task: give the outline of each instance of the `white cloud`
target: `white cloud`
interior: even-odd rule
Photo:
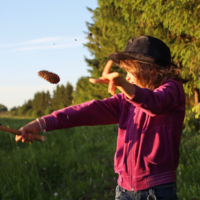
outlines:
[[[10,48],[11,50],[24,51],[33,50],[52,49],[56,49],[80,46],[87,41],[86,40],[85,38],[81,36],[67,37],[63,37],[57,36],[59,37],[46,37],[34,39],[18,43],[9,44],[1,46],[0,47],[1,48]]]
[[[35,50],[42,49],[56,49],[67,48],[71,47],[80,46],[85,42],[87,41],[82,40],[84,41],[77,42],[73,42],[72,44],[72,42],[61,44],[55,45],[57,44],[53,45],[55,44],[46,45],[32,46],[31,46],[19,48],[18,48],[14,50],[21,51]]]
[[[27,44],[38,44],[50,42],[53,43],[51,42],[55,42],[62,39],[60,38],[62,37],[46,37],[44,38],[34,39],[24,43]]]

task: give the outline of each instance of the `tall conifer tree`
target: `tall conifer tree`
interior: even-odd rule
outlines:
[[[182,77],[191,80],[186,84],[184,86],[185,92],[190,95],[196,91],[196,103],[200,102],[198,93],[200,85],[200,81],[199,77],[200,71],[199,65],[200,61],[199,45],[200,31],[200,22],[199,24],[200,16],[200,4],[199,0],[186,1],[186,0],[119,0],[98,0],[99,7],[94,10],[88,8],[89,11],[93,13],[93,23],[87,23],[88,29],[94,37],[88,37],[89,42],[86,45],[94,57],[94,59],[86,59],[87,64],[92,67],[91,76],[98,77],[97,69],[100,67],[101,71],[107,61],[107,57],[110,53],[118,51],[123,51],[127,42],[130,38],[145,34],[161,39],[169,46],[172,54],[172,61],[176,63],[182,70]],[[117,68],[112,68],[116,71],[120,70]]]

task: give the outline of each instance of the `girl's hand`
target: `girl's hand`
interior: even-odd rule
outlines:
[[[132,84],[128,82],[120,77],[119,78],[119,73],[117,72],[110,73],[110,70],[112,66],[113,62],[112,60],[109,60],[106,65],[102,74],[102,75],[103,76],[98,79],[94,79],[90,78],[89,81],[92,83],[104,83],[108,84],[108,92],[112,94],[113,96],[115,93],[116,87],[130,99],[132,98],[135,93],[136,90],[134,84]]]
[[[121,86],[122,82],[122,78],[120,76],[119,78],[119,73],[117,72],[110,73],[110,70],[112,66],[113,62],[112,60],[109,60],[106,65],[103,72],[101,77],[97,79],[90,78],[89,80],[90,82],[95,84],[97,83],[101,83],[108,84],[108,92],[112,94],[113,96],[115,93],[115,91],[117,86]]]
[[[30,143],[28,142],[33,142],[34,139],[31,134],[27,134],[30,133],[35,134],[39,134],[38,133],[40,129],[38,122],[35,120],[33,121],[28,124],[24,126],[19,129],[20,130],[22,135],[16,135],[15,137],[15,141],[17,142],[21,140],[24,144],[24,142]]]

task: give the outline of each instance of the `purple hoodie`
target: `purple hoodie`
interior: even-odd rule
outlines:
[[[174,80],[170,78],[153,91],[146,88],[141,88],[135,85],[136,91],[130,100],[122,93],[115,95],[110,98],[102,100],[92,100],[78,105],[72,106],[56,111],[49,115],[42,117],[46,124],[46,131],[52,131],[50,130],[69,128],[77,126],[91,126],[96,125],[119,124],[118,131],[117,145],[114,160],[114,171],[119,174],[118,183],[124,189],[131,191],[143,190],[152,187],[176,181],[176,171],[179,161],[179,147],[185,113],[185,95],[181,81]]]

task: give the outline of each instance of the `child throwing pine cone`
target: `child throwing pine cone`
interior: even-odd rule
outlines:
[[[60,109],[33,121],[25,125],[21,128],[22,135],[15,138],[16,141],[29,142],[33,142],[34,138],[29,133],[35,134],[41,129],[47,132],[55,130],[64,129],[80,126],[88,126],[117,124],[118,128],[118,135],[116,138],[116,151],[114,155],[114,169],[118,176],[116,189],[115,200],[178,200],[176,193],[176,183],[177,179],[176,170],[178,168],[180,155],[179,149],[181,138],[185,113],[185,96],[183,84],[188,81],[181,78],[181,71],[175,64],[171,62],[171,55],[169,47],[162,40],[146,35],[142,35],[132,38],[130,38],[123,52],[115,52],[108,55],[108,61],[103,71],[102,76],[97,79],[91,78],[88,80],[92,83],[97,83],[108,84],[108,90],[113,96],[100,100],[93,100]],[[127,71],[126,80],[122,78],[118,72],[110,72],[111,68],[114,64]],[[117,88],[122,92],[115,94]]]

